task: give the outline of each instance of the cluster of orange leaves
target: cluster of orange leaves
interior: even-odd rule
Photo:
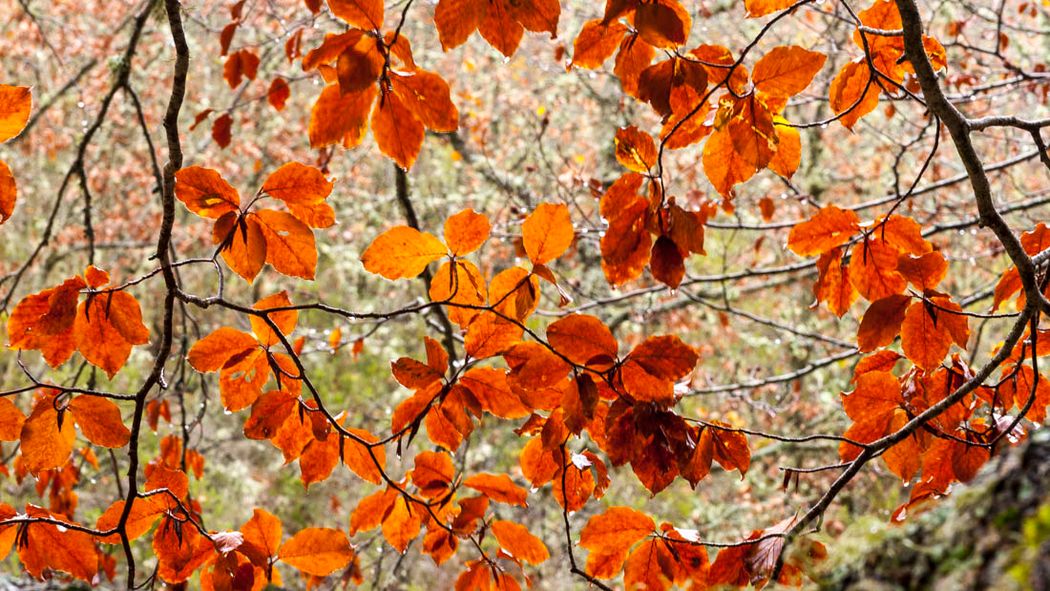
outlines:
[[[843,407],[853,423],[844,436],[857,443],[870,443],[895,432],[919,414],[944,399],[975,374],[958,354],[952,354],[950,364],[943,364],[953,345],[965,349],[970,337],[968,317],[950,295],[938,290],[948,271],[948,260],[924,237],[919,224],[909,217],[893,214],[862,225],[856,212],[829,205],[792,229],[787,246],[800,256],[817,256],[818,278],[813,289],[817,304],[824,302],[835,315],[843,316],[859,296],[870,302],[858,327],[857,341],[860,352],[873,353],[860,361],[853,374],[854,391],[843,394]],[[932,421],[928,429],[919,430],[889,448],[882,458],[890,469],[906,483],[921,474],[908,502],[900,507],[894,517],[901,518],[912,505],[946,494],[953,481],[968,482],[991,456],[987,445],[1006,437],[1016,441],[1020,431],[1009,431],[1011,419],[1004,414],[1016,407],[1029,421],[1043,422],[1050,399],[1050,386],[1025,362],[1032,354],[1030,333],[1011,354],[995,387],[981,386]],[[1050,231],[1043,224],[1022,235],[1022,245],[1031,256],[1050,247]],[[997,288],[993,309],[1021,290],[1015,267],[1006,271]],[[839,449],[843,461],[856,458],[861,448],[845,441]],[[892,372],[902,358],[913,365],[899,377]],[[977,413],[984,406],[989,412],[990,419]],[[889,348],[899,340],[900,353]]]
[[[531,582],[523,567],[547,560],[548,547],[519,523],[495,518],[490,503],[526,508],[530,491],[507,474],[458,474],[451,457],[487,416],[521,422],[520,474],[534,490],[550,484],[557,503],[570,513],[603,496],[611,483],[609,467],[627,465],[653,495],[680,477],[695,487],[717,465],[745,474],[752,459],[746,435],[726,423],[688,419],[674,408],[700,356],[674,335],[648,337],[621,354],[621,345],[598,317],[573,313],[548,324],[542,337],[528,325],[545,283],[568,302],[552,265],[572,247],[575,235],[567,206],[543,203],[521,223],[521,255],[530,262],[486,277],[468,257],[489,239],[488,217],[468,209],[447,218],[442,237],[402,225],[378,235],[360,257],[366,270],[392,280],[414,278],[440,259],[428,296],[463,332],[466,358],[455,365],[437,340],[424,338],[425,361],[403,357],[392,363],[393,377],[413,393],[395,407],[388,438],[350,427],[303,391],[302,338],[289,342],[299,315],[285,291],[260,299],[249,313],[251,333],[222,326],[192,346],[187,362],[200,373],[218,372],[222,404],[230,413],[250,409],[243,428],[246,438],[271,441],[288,463],[298,461],[304,486],[327,479],[339,464],[379,488],[351,511],[348,535],[379,528],[385,540],[401,553],[422,534],[422,551],[442,565],[469,539],[477,549],[490,533],[499,552],[466,561],[456,589],[515,589]],[[603,17],[586,23],[574,42],[573,65],[597,69],[616,53],[614,71],[627,94],[649,105],[663,118],[658,139],[632,126],[615,134],[616,159],[628,170],[601,195],[600,213],[610,226],[601,241],[603,271],[613,286],[637,279],[647,267],[656,280],[676,288],[684,278],[686,256],[704,253],[703,227],[718,207],[711,201],[690,212],[664,193],[661,154],[705,141],[702,161],[708,178],[730,208],[733,188],[766,168],[783,177],[793,176],[801,157],[800,133],[782,115],[790,99],[806,90],[827,60],[825,55],[792,45],[774,47],[748,69],[725,47],[705,45],[683,52],[692,21],[678,0],[609,0]],[[161,439],[160,454],[145,467],[145,491],[114,503],[98,519],[96,537],[72,521],[79,470],[72,463],[77,428],[92,445],[119,449],[131,439],[117,405],[101,395],[41,388],[27,418],[8,398],[0,398],[0,441],[20,441],[17,476],[34,475],[39,493],[50,487],[50,509],[27,505],[24,515],[0,503],[0,520],[23,520],[0,527],[0,559],[15,545],[28,573],[39,577],[49,568],[92,582],[102,570],[112,579],[115,560],[98,545],[121,543],[116,526],[131,540],[151,532],[160,580],[182,584],[198,571],[203,589],[258,589],[280,580],[277,561],[295,567],[313,585],[342,568],[344,580],[360,581],[359,562],[346,531],[308,527],[283,542],[281,521],[261,508],[237,531],[208,532],[198,527],[201,509],[189,494],[189,471],[200,479],[205,458],[174,435]],[[863,224],[855,212],[828,205],[791,231],[788,247],[799,256],[818,256],[815,297],[840,318],[860,296],[870,302],[857,334],[864,357],[853,374],[854,390],[843,395],[851,442],[868,443],[895,432],[974,375],[951,346],[966,347],[970,328],[960,306],[939,289],[949,265],[910,218],[894,214]],[[426,131],[455,131],[459,117],[444,79],[417,66],[399,24],[385,33],[383,0],[328,0],[330,11],[349,26],[301,56],[301,30],[291,35],[284,51],[326,82],[310,114],[310,145],[356,147],[370,128],[380,150],[405,169],[414,165]],[[268,263],[282,275],[313,279],[318,261],[313,229],[334,225],[330,181],[314,167],[291,162],[274,171],[248,203],[216,171],[196,166],[177,171],[175,195],[191,212],[214,221],[213,241],[229,268],[251,283]],[[695,534],[622,506],[591,517],[579,536],[588,575],[600,580],[623,574],[627,588],[765,584],[780,557],[792,518],[751,534],[743,544],[722,549],[712,564]],[[999,384],[979,388],[881,456],[903,481],[920,480],[895,516],[971,477],[991,455],[985,445],[1007,434],[1004,421],[977,416],[983,404],[1002,417],[1015,406],[1036,422],[1045,419],[1050,387],[1024,360],[1049,349],[1025,350],[1028,336],[1005,364]],[[108,288],[109,274],[91,266],[83,274],[21,300],[7,321],[11,348],[39,351],[53,368],[77,353],[112,377],[150,336],[129,285]],[[477,31],[499,52],[512,56],[526,30],[556,35],[561,8],[556,0],[439,0],[434,18],[443,49],[455,48]],[[858,32],[853,37],[866,54],[843,67],[831,84],[831,108],[848,128],[877,106],[879,94],[911,81],[900,36]],[[225,78],[232,89],[258,76],[259,57],[249,49],[229,50],[241,21],[243,1],[231,6],[231,21],[219,35]],[[18,135],[28,119],[31,98],[26,88],[0,86],[0,142]],[[400,480],[387,472],[386,445],[396,443],[399,456],[422,429],[436,449],[417,453]],[[823,545],[806,540],[781,569],[780,583],[799,584],[807,562],[823,558]],[[891,32],[902,27],[893,1],[878,0],[858,16],[865,27]],[[9,169],[0,162],[0,222],[10,217],[16,193]],[[750,18],[791,8],[791,0],[743,0]],[[1016,269],[1009,269],[996,288],[995,308],[1022,290]],[[1050,231],[1043,224],[1021,238],[1030,255],[1050,248]],[[153,399],[144,410],[151,429],[171,417],[166,400]],[[213,123],[212,134],[222,147],[229,143],[232,117],[226,112]],[[290,90],[278,77],[267,94],[280,111]],[[925,47],[936,68],[945,67],[944,48],[930,37]],[[844,461],[856,458],[860,449],[846,441],[839,450]],[[255,207],[263,198],[277,199],[280,210]],[[899,376],[892,371],[904,358],[913,365]],[[80,456],[97,467],[93,451],[84,447]],[[321,0],[306,0],[310,11],[319,12]]]

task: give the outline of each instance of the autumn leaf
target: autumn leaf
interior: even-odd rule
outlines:
[[[381,96],[378,104],[372,113],[371,124],[372,133],[381,152],[395,161],[401,168],[406,170],[412,167],[421,149],[424,137],[424,125],[413,113],[396,93],[388,93]]]
[[[399,552],[403,553],[407,550],[408,544],[418,536],[421,528],[422,520],[421,512],[425,510],[417,506],[411,506],[403,495],[398,495],[394,500],[391,508],[383,519],[382,526],[382,532],[387,542]]]
[[[378,30],[382,27],[384,8],[382,0],[328,0],[329,7],[334,15],[352,26],[364,29],[371,29]]]
[[[471,209],[465,209],[447,219],[444,226],[444,236],[450,252],[457,257],[476,251],[488,238],[492,228],[487,216],[478,213]]]
[[[203,217],[210,218],[218,218],[227,213],[239,211],[240,201],[237,191],[224,180],[216,171],[198,166],[192,166],[179,170],[176,174],[175,196],[186,205],[189,210]]]
[[[445,245],[433,235],[407,226],[398,226],[388,230],[377,237],[362,254],[361,259],[366,270],[392,280],[415,277],[422,273],[428,264],[444,256],[447,252]]]
[[[20,435],[20,449],[23,464],[26,470],[35,475],[42,471],[61,467],[66,463],[72,452],[75,435],[74,422],[67,416],[63,416],[61,422],[59,414],[55,407],[54,395],[45,395],[37,398],[30,414],[24,421]]]
[[[191,366],[198,371],[206,373],[220,370],[225,366],[228,360],[258,346],[258,341],[250,334],[228,327],[220,327],[193,345],[187,354],[187,358]]]
[[[27,124],[32,107],[32,93],[30,87],[4,85],[0,85],[0,142],[5,142],[18,136]]]
[[[527,506],[526,500],[528,492],[523,488],[514,483],[507,474],[495,474],[483,473],[473,475],[463,481],[463,485],[478,491],[494,501],[523,507]]]
[[[219,218],[213,227],[213,243],[220,245],[222,258],[232,270],[250,283],[253,282],[265,263],[267,256],[267,242],[259,222],[254,215],[243,216],[231,211]]]
[[[744,0],[745,9],[749,18],[758,18],[787,8],[795,4],[795,0]]]
[[[127,445],[130,439],[130,430],[124,425],[119,407],[111,401],[101,397],[81,395],[73,398],[69,403],[68,408],[85,438],[97,445],[110,448],[119,448]]]
[[[591,517],[580,533],[580,546],[594,553],[609,553],[615,550],[627,550],[637,542],[652,534],[656,530],[656,525],[650,517],[632,508],[615,506],[609,508],[602,513]]]
[[[910,296],[899,294],[894,294],[873,302],[865,313],[858,331],[858,344],[860,351],[866,352],[891,344],[900,333],[901,324],[904,320],[906,311],[911,300]]]
[[[283,201],[290,206],[315,204],[324,201],[330,194],[334,184],[327,179],[321,171],[316,168],[296,162],[290,162],[283,165],[269,175],[260,190],[273,197]]]
[[[658,0],[651,2],[639,3],[636,9],[634,18],[635,26],[643,39],[655,47],[663,49],[673,49],[684,44],[688,36],[691,22],[688,12],[675,0]]]
[[[764,55],[755,65],[751,75],[753,83],[757,91],[776,98],[784,98],[793,96],[805,90],[822,67],[827,59],[826,55],[796,46],[780,46],[774,48]]]
[[[573,362],[582,365],[592,366],[600,370],[608,367],[615,362],[618,352],[618,343],[609,328],[597,317],[587,315],[573,314],[560,319],[550,324],[547,328],[546,334],[550,344],[553,348]]]
[[[271,558],[277,555],[281,545],[282,529],[282,524],[279,518],[262,508],[254,508],[252,517],[238,529],[243,535],[244,543],[242,547],[253,562],[259,562],[268,563]]]
[[[98,572],[99,564],[99,555],[91,536],[87,533],[49,523],[37,523],[28,525],[18,545],[19,558],[28,573],[38,579],[42,578],[44,571],[48,569],[65,572],[90,584]],[[25,508],[27,516],[33,518],[44,518],[69,523],[60,515],[54,515],[39,507],[29,505]]]
[[[859,229],[859,217],[851,210],[843,210],[831,204],[822,208],[811,218],[794,226],[789,234],[788,247],[797,254],[805,257],[818,255],[831,250],[847,242],[852,235]]]
[[[525,250],[534,265],[544,265],[558,258],[569,248],[574,238],[574,231],[567,206],[563,204],[542,203],[528,216],[522,226],[522,233]]]
[[[0,399],[0,441],[15,441],[19,440],[23,425],[25,421],[25,416],[9,398],[4,397]]]
[[[572,59],[572,65],[590,69],[597,69],[614,54],[628,31],[626,26],[619,22],[603,23],[601,19],[594,19],[586,22],[574,41],[574,47]]]
[[[616,158],[620,164],[632,171],[640,173],[647,173],[649,169],[656,165],[658,155],[656,146],[651,136],[642,132],[635,126],[619,128],[614,139]]]
[[[507,520],[495,520],[490,525],[491,531],[503,549],[516,559],[532,564],[539,564],[549,559],[549,552],[543,542],[531,534],[525,526]]]
[[[345,533],[339,530],[327,528],[307,528],[300,531],[281,545],[277,555],[278,559],[306,574],[324,577],[349,564],[354,552]]]
[[[312,280],[316,274],[317,252],[313,232],[309,227],[293,215],[283,212],[263,209],[253,212],[266,241],[266,261],[282,274]]]
[[[872,111],[878,106],[880,89],[866,62],[861,57],[854,61],[846,64],[835,77],[830,87],[830,106],[840,122],[848,129],[852,130],[858,120]]]
[[[391,78],[392,89],[406,109],[411,112],[426,129],[437,132],[454,132],[458,129],[459,111],[451,101],[448,83],[440,75],[419,68],[410,74],[402,75],[394,74]]]

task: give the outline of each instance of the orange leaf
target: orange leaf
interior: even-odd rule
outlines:
[[[752,81],[758,91],[777,98],[785,98],[793,96],[806,89],[826,62],[827,56],[821,53],[807,50],[798,46],[778,46],[767,53],[755,64],[752,74]]]
[[[130,431],[123,423],[119,407],[111,401],[101,397],[82,395],[73,397],[68,407],[86,439],[97,445],[110,448],[121,448],[130,441]]]
[[[175,196],[184,203],[189,210],[203,217],[212,218],[218,218],[228,212],[235,212],[239,210],[240,204],[239,196],[236,190],[225,181],[216,171],[198,166],[193,166],[179,170],[176,174]]]
[[[246,49],[242,49],[232,53],[228,56],[224,65],[224,77],[231,89],[236,89],[241,83],[244,78],[251,80],[255,79],[257,74],[260,58],[251,51]]]
[[[345,533],[339,530],[328,528],[307,528],[300,531],[282,545],[278,553],[279,559],[306,574],[317,576],[326,576],[348,565],[354,553]]]
[[[424,137],[424,125],[396,93],[386,93],[380,97],[379,103],[373,111],[371,121],[372,133],[381,152],[391,158],[403,169],[411,169],[421,149]]]
[[[859,219],[854,211],[841,209],[833,205],[829,205],[820,209],[817,214],[806,221],[795,225],[790,232],[788,240],[788,247],[797,254],[804,257],[819,255],[843,244],[859,229]]]
[[[911,301],[911,296],[896,294],[876,301],[870,305],[863,318],[858,331],[858,345],[861,352],[868,352],[891,343],[901,331],[901,324],[904,320],[908,305]]]
[[[625,35],[621,42],[619,52],[616,57],[614,69],[614,74],[620,79],[623,90],[628,95],[637,97],[639,80],[641,74],[651,62],[657,50],[637,34],[637,33]]]
[[[634,19],[636,29],[644,40],[653,46],[664,49],[673,49],[684,44],[688,36],[691,23],[689,15],[676,0],[656,0],[652,2],[642,3],[637,6]]]
[[[404,553],[409,543],[418,536],[422,521],[422,508],[409,505],[404,496],[398,494],[389,512],[384,518],[382,524],[383,535],[387,542],[399,552]]]
[[[607,554],[617,551],[626,551],[637,542],[652,534],[656,528],[654,521],[647,515],[631,508],[614,506],[601,513],[590,518],[580,533],[580,546],[591,551],[591,556],[598,554]],[[588,562],[590,568],[590,556]]]
[[[453,305],[446,308],[449,319],[462,327],[466,326],[480,311],[487,301],[487,292],[484,279],[476,266],[468,260],[445,261],[432,278],[429,294],[433,302],[448,302],[465,306],[472,306],[480,308],[461,307]],[[449,234],[446,229],[446,239]]]
[[[650,270],[655,279],[672,289],[677,289],[685,275],[685,260],[682,252],[672,239],[661,235],[654,244],[650,257]]]
[[[511,16],[510,7],[510,0],[490,0],[485,15],[478,24],[478,29],[483,38],[507,58],[511,57],[517,49],[524,32],[524,27]]]
[[[770,14],[787,8],[794,4],[796,0],[744,0],[744,4],[748,17],[752,18],[756,18]]]
[[[852,305],[858,294],[848,279],[848,265],[843,264],[843,253],[841,248],[836,248],[822,254],[817,261],[817,266],[819,273],[818,279],[813,288],[817,302],[826,302],[829,310],[841,318]]]
[[[160,579],[169,583],[180,583],[190,578],[196,570],[215,555],[215,546],[211,540],[204,536],[193,526],[181,527],[181,523],[170,517],[164,517],[154,534],[153,550],[157,558],[157,575]]]
[[[0,399],[0,441],[16,441],[19,439],[25,419],[25,417],[22,413],[9,398],[4,397]]]
[[[507,520],[497,520],[490,523],[491,530],[502,548],[514,557],[522,561],[532,564],[540,564],[549,558],[549,551],[543,542],[531,534],[525,526]]]
[[[665,590],[670,588],[676,572],[676,560],[663,541],[656,539],[650,539],[639,545],[630,555],[626,563],[624,571],[624,584],[626,589],[642,589]]]
[[[488,219],[484,214],[480,214],[471,209],[465,209],[445,220],[444,235],[449,250],[453,255],[460,256],[473,252],[479,248],[489,236],[491,229],[491,225]]]
[[[495,311],[522,322],[535,311],[538,304],[539,280],[536,273],[530,273],[523,268],[515,266],[504,270],[495,276],[491,281],[489,288],[489,300]]]
[[[253,333],[260,344],[265,347],[273,346],[281,341],[262,317],[253,315],[249,317]],[[289,336],[296,326],[298,318],[298,311],[293,309],[266,313],[266,317],[274,323],[282,335]],[[265,310],[276,308],[292,307],[292,303],[289,298],[286,291],[282,291],[259,300],[252,306],[254,310]]]
[[[427,499],[438,499],[447,493],[451,486],[455,471],[450,454],[440,452],[420,452],[415,459],[415,466],[411,473],[412,482],[420,489],[420,494]]]
[[[696,351],[674,334],[649,338],[634,348],[621,366],[621,374],[628,392],[644,400],[668,402],[673,395],[674,382],[688,375],[700,360]]]
[[[883,240],[878,238],[866,240],[853,249],[849,271],[849,279],[860,295],[872,302],[904,291],[907,286],[907,280],[897,271],[898,250]]]
[[[948,264],[943,255],[935,250],[917,257],[906,253],[900,256],[897,269],[905,279],[923,291],[935,289],[947,274]]]
[[[282,526],[281,520],[264,509],[255,508],[252,517],[239,529],[244,537],[244,544],[262,553],[262,558],[268,560],[276,555],[281,544]]]
[[[618,48],[622,39],[627,32],[627,27],[619,22],[612,22],[603,25],[602,19],[595,19],[586,22],[574,42],[572,65],[590,69],[599,68]]]
[[[901,328],[901,348],[906,357],[922,369],[931,370],[938,366],[950,350],[952,339],[942,323],[938,322],[939,316],[949,314],[935,309],[930,305],[922,301],[917,301],[908,306]]]
[[[231,130],[233,121],[232,117],[229,113],[225,113],[213,121],[211,131],[211,136],[218,146],[223,149],[230,145],[232,139],[232,132]]]
[[[231,412],[236,412],[251,405],[262,393],[262,388],[269,378],[270,370],[267,353],[261,348],[256,347],[243,354],[231,358],[222,369],[220,373],[220,392],[224,408]]]
[[[47,523],[33,523],[26,527],[25,533],[18,546],[19,557],[28,573],[38,579],[42,579],[45,569],[65,572],[90,584],[98,572],[99,553],[91,536],[86,533]],[[60,521],[65,521],[61,516],[52,514],[41,508],[29,505],[26,512],[29,517],[56,519]]]
[[[266,239],[259,224],[254,216],[240,216],[239,212],[230,211],[217,220],[213,228],[213,243],[222,246],[221,253],[228,266],[236,273],[251,283],[261,270],[266,260]]]
[[[333,14],[350,25],[362,29],[371,29],[378,30],[383,26],[384,6],[382,0],[327,0]]]
[[[362,141],[377,92],[377,87],[373,85],[356,92],[343,94],[338,84],[329,84],[322,91],[312,109],[308,132],[311,147],[318,148],[340,143],[346,148],[357,146]]]
[[[486,14],[488,5],[486,0],[439,0],[434,12],[434,20],[442,47],[446,51],[456,47],[465,42],[481,23]]]
[[[641,131],[635,125],[618,129],[614,139],[616,160],[622,165],[632,171],[640,173],[646,173],[657,163],[658,153],[655,143],[651,136]]]
[[[285,275],[312,280],[315,276],[317,260],[317,252],[313,232],[308,226],[294,216],[284,212],[262,209],[252,213],[258,222],[266,241],[266,261],[279,272]]]
[[[522,339],[523,330],[520,326],[492,313],[482,313],[475,317],[469,324],[464,341],[464,348],[469,355],[477,359],[482,359],[501,354]]]
[[[81,303],[78,307],[74,330],[74,336],[77,348],[88,362],[104,370],[111,379],[121,369],[130,355],[132,346],[109,319],[105,295],[100,295]],[[141,315],[137,321],[141,326]]]
[[[789,122],[777,114],[774,118],[776,133],[778,140],[776,151],[768,166],[770,170],[784,178],[791,178],[797,170],[801,161],[801,138],[798,128],[791,126]]]
[[[426,364],[407,357],[403,357],[391,363],[391,367],[393,375],[400,384],[410,389],[416,389],[423,388],[443,378],[443,373],[438,371]]]
[[[918,256],[931,252],[932,246],[930,242],[923,238],[921,225],[910,217],[894,214],[877,223],[874,234],[889,244],[906,253]]]
[[[32,106],[32,95],[30,87],[0,85],[0,142],[5,142],[16,137],[21,133],[28,121]]]
[[[368,531],[380,526],[392,508],[395,500],[400,495],[397,491],[389,487],[377,491],[363,498],[351,513],[349,530],[352,536],[361,531]]]
[[[498,369],[487,367],[477,367],[468,371],[460,378],[459,385],[467,389],[476,398],[482,409],[498,417],[506,419],[515,419],[529,416],[530,411],[516,394],[512,392],[508,383],[506,374]]]
[[[712,447],[712,457],[727,471],[735,469],[740,470],[742,480],[749,467],[751,455],[746,436],[743,432],[708,427],[704,430],[710,431]]]
[[[147,533],[157,521],[168,509],[164,502],[160,502],[160,496],[154,496],[135,498],[125,526],[125,531],[129,539],[133,540]],[[98,519],[95,526],[98,530],[107,531],[115,528],[118,524],[125,504],[125,500],[118,500],[109,506]],[[97,538],[101,542],[107,544],[120,544],[121,540],[117,533],[104,538]]]
[[[305,447],[299,460],[301,475],[301,480],[306,488],[313,483],[322,481],[328,478],[340,461],[340,435],[330,431],[324,439],[312,438]]]
[[[199,372],[211,372],[221,370],[230,359],[241,355],[254,348],[259,346],[258,341],[250,334],[228,327],[220,327],[201,340],[197,341],[188,353],[187,358],[191,366]]]
[[[508,366],[511,370],[509,375],[510,383],[515,387],[522,390],[531,390],[552,387],[566,379],[571,367],[560,357],[549,350],[545,345],[534,342],[521,342],[510,347],[503,354]]]
[[[617,341],[606,325],[597,317],[586,315],[575,314],[559,319],[547,327],[546,335],[551,346],[573,362],[582,365],[592,366],[600,370],[610,367],[617,360],[618,348]]]
[[[533,264],[538,265],[545,264],[561,256],[571,246],[574,236],[574,231],[567,206],[563,204],[542,203],[528,216],[522,226],[523,241],[525,250]]]
[[[495,474],[481,473],[472,476],[463,481],[463,485],[475,489],[494,501],[514,505],[525,507],[528,491],[514,483],[507,474]]]
[[[747,147],[755,134],[744,132],[738,139],[732,131],[735,127],[727,126],[715,131],[705,143],[702,155],[702,162],[706,176],[717,191],[724,196],[729,196],[734,186],[750,179],[759,169],[739,149]],[[759,145],[751,141],[750,145],[757,149]]]
[[[278,77],[273,79],[267,93],[267,99],[269,103],[275,110],[279,111],[283,110],[290,95],[290,88],[288,84],[283,78]]]
[[[417,277],[429,263],[440,258],[446,254],[447,250],[442,242],[430,233],[422,232],[407,226],[398,226],[388,230],[377,237],[362,254],[361,259],[366,270],[392,280]]]
[[[373,446],[370,453],[366,446],[347,437],[343,442],[342,461],[351,470],[361,478],[375,484],[380,484],[382,480],[381,470],[385,467],[386,461],[385,449],[381,446]],[[365,441],[373,443],[379,439],[367,431],[351,427],[348,431]]]
[[[17,198],[17,187],[15,179],[8,165],[4,162],[0,160],[0,224],[6,222],[13,214]]]
[[[35,402],[31,413],[24,423],[20,435],[20,448],[23,465],[27,471],[35,475],[42,471],[63,466],[71,455],[75,436],[74,422],[64,415],[60,428],[58,412],[54,409],[54,396],[46,395],[38,398]]]
[[[868,424],[879,423],[887,419],[890,414],[904,402],[902,397],[900,384],[895,376],[887,371],[870,371],[856,377],[856,387],[854,391],[842,396],[843,407],[847,415],[857,423]]]
[[[458,128],[459,112],[451,100],[449,85],[440,75],[424,70],[417,70],[409,75],[391,74],[392,89],[407,110],[411,112],[429,130],[439,132],[453,132]]]
[[[333,183],[327,179],[321,171],[316,168],[296,162],[288,162],[270,174],[260,190],[290,205],[297,204],[306,205],[319,203],[327,199],[333,189]]]
[[[867,64],[861,57],[857,60],[846,64],[839,72],[832,82],[830,89],[830,105],[834,113],[839,116],[839,121],[848,129],[852,130],[858,120],[872,111],[878,106],[880,89]]]

